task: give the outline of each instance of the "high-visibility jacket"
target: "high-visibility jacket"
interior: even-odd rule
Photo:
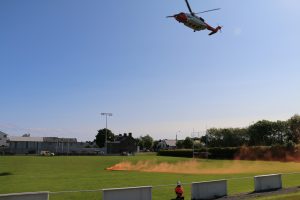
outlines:
[[[175,193],[178,195],[176,196],[183,197],[183,191],[184,193],[183,187],[179,186],[178,185],[175,189]]]

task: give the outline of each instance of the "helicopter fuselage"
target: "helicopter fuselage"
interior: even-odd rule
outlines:
[[[195,31],[199,31],[207,29],[207,25],[204,20],[204,19],[195,15],[194,15],[187,13],[179,13],[175,18],[178,22],[182,23],[186,26],[194,30]]]

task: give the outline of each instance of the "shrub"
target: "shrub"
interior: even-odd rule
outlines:
[[[158,151],[157,155],[159,156],[163,156],[178,157],[186,157],[190,158],[193,157],[193,151],[190,149],[186,149],[188,150],[182,149],[184,150],[162,150]]]
[[[213,148],[203,148],[195,150],[194,156],[202,158],[217,159],[228,159],[251,160],[270,160],[287,161],[300,160],[300,146],[296,146],[292,149],[282,145],[276,145],[274,146],[257,146],[249,147],[245,146],[239,147],[227,147],[223,148],[219,147]],[[189,158],[193,157],[193,149],[186,149],[184,150],[162,150],[158,152],[159,157],[160,156],[183,157]]]

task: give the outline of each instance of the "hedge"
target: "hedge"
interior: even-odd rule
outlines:
[[[178,157],[186,157],[190,158],[193,157],[193,151],[190,149],[186,149],[188,150],[160,150],[157,154],[157,155],[162,156]]]
[[[265,146],[243,147],[238,147],[216,148],[211,148],[205,149],[207,148],[198,149],[194,151],[194,156],[203,158],[216,159],[229,159],[252,160],[274,160],[285,161],[300,160],[300,147],[296,147],[292,149],[288,148],[284,146],[278,146]],[[190,158],[193,157],[193,149],[186,149],[184,150],[163,150],[159,151],[157,155],[161,156],[182,157],[186,157]]]

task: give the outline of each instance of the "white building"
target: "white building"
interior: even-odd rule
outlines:
[[[176,142],[177,142],[176,140],[172,140],[164,139],[165,140],[161,140],[158,145],[158,148],[161,149],[176,149]]]
[[[5,133],[0,131],[0,147],[8,147],[9,143],[8,145],[7,137],[7,133],[6,135]]]

